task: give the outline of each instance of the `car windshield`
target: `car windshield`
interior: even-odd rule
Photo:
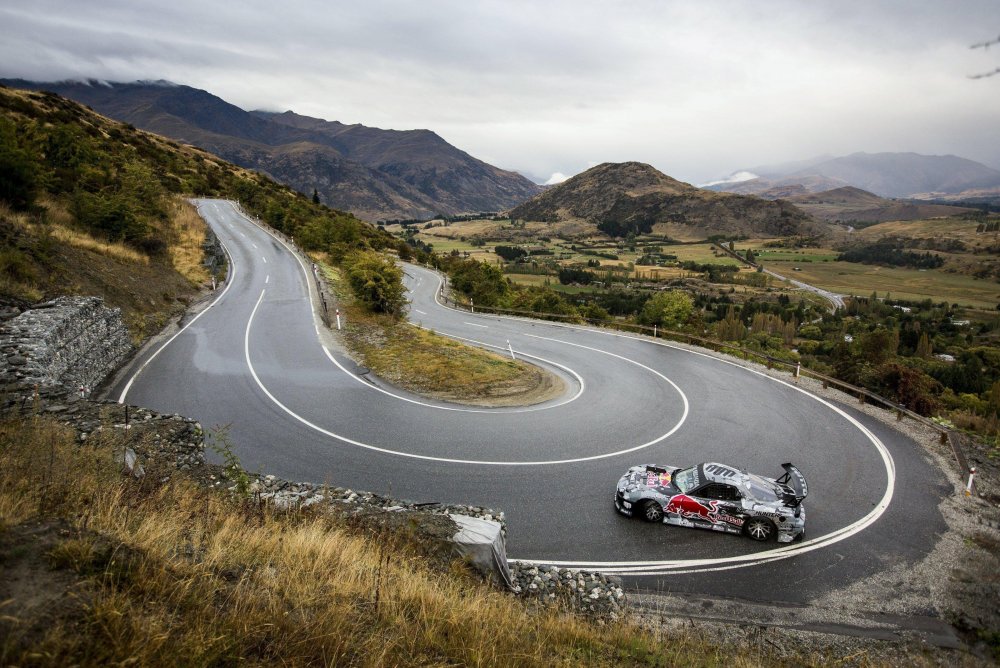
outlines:
[[[764,502],[774,502],[780,499],[775,489],[774,484],[767,481],[754,475],[748,475],[745,480],[744,485],[750,496],[759,501]]]
[[[673,476],[673,484],[682,492],[686,493],[694,489],[698,484],[697,467],[690,468],[678,471]]]

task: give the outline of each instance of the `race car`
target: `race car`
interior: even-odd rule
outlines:
[[[649,465],[632,466],[618,481],[614,504],[620,513],[630,517],[637,516],[647,521],[746,535],[757,541],[767,541],[776,538],[778,542],[790,542],[804,535],[805,513],[802,503],[808,492],[806,480],[799,470],[790,463],[781,464],[784,472],[777,480],[755,475],[724,464],[709,462],[685,468]]]

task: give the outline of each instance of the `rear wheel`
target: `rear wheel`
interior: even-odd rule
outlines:
[[[653,500],[647,500],[642,505],[640,514],[643,519],[648,522],[662,522],[664,515],[662,506],[657,502]]]
[[[760,517],[755,517],[748,520],[744,525],[744,533],[754,540],[762,542],[766,542],[776,535],[776,530],[774,525],[770,520]]]

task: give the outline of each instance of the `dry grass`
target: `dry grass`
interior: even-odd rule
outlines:
[[[207,234],[207,226],[203,219],[199,216],[195,207],[185,199],[177,198],[174,203],[171,217],[175,240],[171,245],[170,255],[172,264],[175,270],[194,284],[204,284],[211,278],[203,262],[204,258],[203,244]]]
[[[46,210],[46,223],[35,232],[47,231],[58,242],[77,248],[93,252],[126,264],[148,265],[150,261],[146,255],[122,243],[112,242],[97,238],[74,228],[72,216],[64,204],[51,198],[46,198],[41,202]]]
[[[31,571],[38,587],[59,585],[70,571],[79,581],[63,604],[40,612],[15,596],[5,602],[0,627],[0,660],[5,665],[105,665],[122,662],[137,665],[350,665],[373,666],[428,665],[519,666],[584,665],[754,665],[733,660],[683,634],[661,644],[653,634],[628,625],[601,627],[554,610],[537,610],[466,576],[431,571],[417,553],[393,536],[358,536],[334,518],[317,513],[283,514],[200,488],[180,477],[159,486],[164,471],[151,470],[142,482],[117,474],[112,455],[123,446],[122,435],[109,428],[80,445],[57,423],[31,418],[0,422],[0,535],[47,524],[60,528],[44,552],[49,566]],[[3,555],[2,563],[13,569],[18,562],[43,563],[42,555],[30,554],[31,542],[23,542]]]
[[[53,238],[58,241],[78,248],[94,252],[127,264],[136,264],[149,265],[149,257],[123,244],[104,241],[67,227],[51,224],[49,229]]]

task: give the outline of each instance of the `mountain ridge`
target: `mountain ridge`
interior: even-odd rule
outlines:
[[[612,236],[624,236],[629,233],[644,234],[654,231],[682,240],[703,239],[713,235],[822,236],[829,232],[829,228],[812,220],[807,214],[784,200],[774,201],[701,189],[668,176],[645,163],[627,162],[623,163],[603,163],[550,188],[509,212],[512,218],[553,223],[583,220]]]
[[[290,112],[279,113],[244,110],[205,90],[168,82],[111,83],[94,80],[41,83],[22,80],[1,80],[7,86],[51,91],[81,102],[110,117],[182,142],[194,144],[244,167],[260,171],[309,195],[315,189],[325,203],[368,219],[419,218],[504,209],[524,201],[541,189],[522,175],[490,165],[453,146],[431,130],[388,130],[303,116]]]
[[[707,186],[710,190],[767,196],[767,191],[801,184],[810,192],[816,193],[844,186],[854,186],[883,197],[927,197],[937,193],[955,195],[967,191],[986,189],[1000,189],[1000,171],[974,161],[954,155],[932,156],[909,152],[888,152],[874,153],[856,152],[849,155],[825,159],[816,159],[769,167],[760,167],[748,171],[761,175],[755,179],[717,183]]]

